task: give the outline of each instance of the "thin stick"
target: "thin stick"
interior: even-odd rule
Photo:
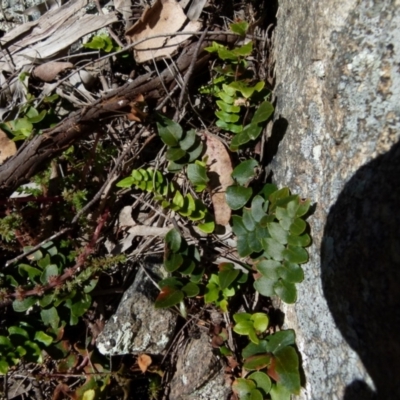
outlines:
[[[208,31],[207,27],[206,29],[201,35],[196,47],[193,58],[190,64],[187,72],[184,77],[183,82],[182,88],[178,104],[178,110],[180,110],[182,106],[183,100],[189,80],[193,72],[200,48]]]

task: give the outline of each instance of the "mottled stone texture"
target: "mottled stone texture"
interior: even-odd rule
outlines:
[[[174,376],[170,384],[170,391],[169,400],[225,400],[231,392],[231,387],[230,382],[227,382],[225,375],[225,369],[218,358],[214,353],[207,333],[202,332],[198,338],[192,337],[187,343],[185,348],[179,353]]]
[[[161,280],[163,268],[161,264],[146,263],[140,267],[136,275],[133,283],[125,292],[116,312],[107,322],[103,330],[97,338],[96,343],[98,350],[105,355],[116,355],[148,353],[153,354],[159,354],[163,352],[171,340],[173,336],[175,329],[177,317],[170,309],[155,309],[154,302],[159,293],[159,291],[154,282]]]
[[[400,399],[400,215],[400,152],[398,143],[400,135],[400,1],[379,0],[373,1],[339,0],[281,0],[279,6],[274,55],[276,60],[276,118],[271,133],[272,139],[266,153],[276,183],[311,199],[317,205],[314,214],[309,218],[313,239],[310,262],[304,266],[306,279],[299,287],[298,303],[284,308],[287,326],[295,328],[305,375],[305,388],[300,397],[304,399]]]

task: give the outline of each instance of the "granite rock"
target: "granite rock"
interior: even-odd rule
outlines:
[[[152,273],[156,280],[160,279],[162,265],[152,264],[147,264],[148,272],[147,275],[141,266],[136,275],[133,283],[126,291],[123,296],[116,312],[107,322],[103,330],[96,340],[97,347],[102,354],[109,355],[137,354],[141,353],[158,354],[162,353],[166,348],[173,336],[175,329],[177,316],[168,309],[155,309],[154,302],[159,292],[148,275]]]
[[[171,389],[170,391],[169,400],[226,400],[231,392],[231,387],[225,378],[225,368],[221,362],[214,353],[208,335],[202,331],[199,338],[191,338],[188,342],[184,350],[179,355],[174,376],[170,385]]]
[[[310,251],[310,262],[304,266],[306,279],[298,288],[298,303],[284,307],[286,326],[295,329],[305,375],[305,388],[299,397],[303,399],[395,399],[400,397],[396,383],[400,368],[398,307],[400,302],[399,228],[400,223],[399,202],[400,179],[398,142],[400,135],[400,1],[394,0],[359,1],[354,0],[300,1],[281,0],[279,4],[275,34],[276,86],[276,115],[265,152],[265,161],[272,170],[274,182],[281,186],[289,186],[293,192],[312,199],[316,210],[309,219],[313,241]]]

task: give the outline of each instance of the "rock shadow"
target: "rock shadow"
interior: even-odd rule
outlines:
[[[387,152],[361,167],[347,183],[329,213],[323,239],[321,250],[321,274],[324,293],[336,324],[347,342],[357,352],[373,381],[376,389],[375,394],[364,382],[356,380],[346,388],[344,400],[380,399],[400,399],[400,199],[400,143],[397,143]]]

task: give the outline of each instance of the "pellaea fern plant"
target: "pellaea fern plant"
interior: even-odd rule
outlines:
[[[204,50],[218,54],[219,59],[223,61],[223,65],[213,68],[217,75],[215,76],[211,84],[201,89],[201,93],[211,94],[218,98],[216,102],[218,109],[215,113],[217,118],[216,125],[220,128],[235,134],[230,146],[231,151],[236,151],[242,145],[258,138],[261,133],[263,127],[263,123],[269,119],[274,110],[273,106],[267,99],[269,92],[264,89],[265,82],[261,81],[255,82],[249,73],[248,64],[246,60],[251,54],[253,50],[253,44],[251,40],[241,46],[230,49],[226,46],[215,42]],[[248,26],[247,22],[242,22],[231,25],[231,31],[240,34],[244,39]],[[246,117],[250,111],[254,114],[254,108],[256,111],[249,123]]]
[[[261,294],[268,297],[279,296],[285,303],[294,303],[297,298],[296,284],[304,280],[304,274],[300,265],[308,261],[308,253],[306,249],[311,243],[311,239],[307,232],[307,224],[304,219],[310,208],[310,200],[303,200],[297,195],[291,195],[288,188],[278,189],[274,184],[266,184],[258,194],[253,197],[253,189],[246,186],[254,174],[254,169],[257,165],[256,160],[247,160],[236,167],[232,174],[235,184],[227,188],[226,197],[228,205],[234,210],[242,210],[241,215],[232,215],[233,231],[237,238],[237,251],[241,257],[252,257],[254,264],[254,268],[258,272],[258,276],[254,283],[254,288]],[[252,199],[249,207],[245,206]]]
[[[213,232],[215,224],[211,215],[204,204],[199,200],[194,198],[190,193],[183,195],[180,191],[177,184],[173,181],[169,182],[167,178],[159,171],[151,168],[139,169],[133,170],[130,176],[117,183],[118,187],[126,188],[133,186],[144,191],[153,193],[156,201],[160,202],[162,207],[176,212],[194,222],[200,222],[198,228],[207,233]]]

